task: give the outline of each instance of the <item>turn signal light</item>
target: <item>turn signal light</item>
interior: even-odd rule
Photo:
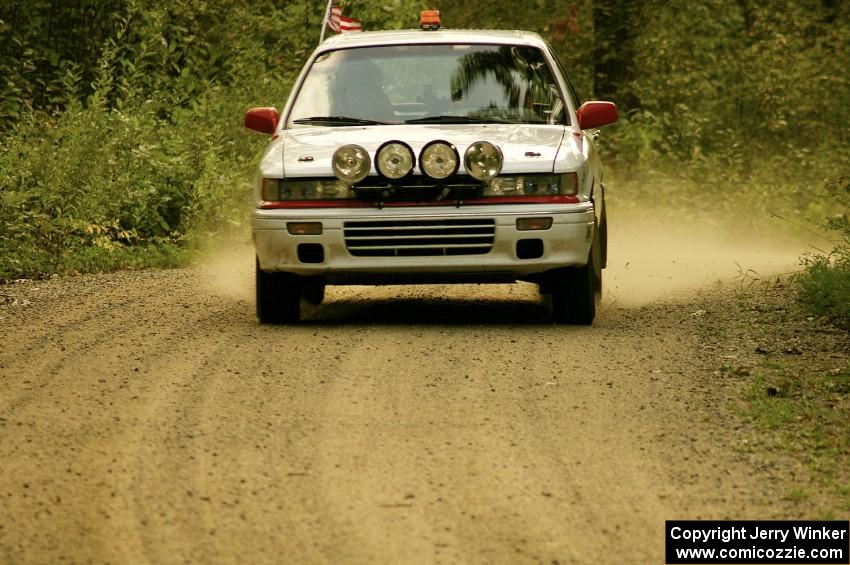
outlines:
[[[441,24],[440,19],[440,10],[422,10],[420,14],[420,29],[425,30],[438,30]]]
[[[321,235],[323,231],[322,222],[287,222],[287,231],[292,235]]]
[[[520,218],[516,220],[516,229],[519,231],[526,231],[547,230],[551,228],[553,221],[552,217],[534,217],[530,218]]]

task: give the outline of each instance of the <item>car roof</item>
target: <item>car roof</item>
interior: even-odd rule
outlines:
[[[534,32],[514,30],[452,30],[442,29],[437,31],[405,30],[344,33],[331,36],[318,47],[318,51],[384,45],[430,44],[451,43],[466,43],[526,45],[545,49],[546,44],[542,37]]]

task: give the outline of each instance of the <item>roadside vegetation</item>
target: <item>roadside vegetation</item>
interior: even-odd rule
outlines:
[[[759,433],[757,441],[770,451],[781,454],[792,453],[816,479],[811,484],[797,478],[796,485],[782,495],[797,502],[812,504],[819,509],[819,518],[838,519],[850,512],[850,480],[847,470],[850,465],[850,437],[846,432],[847,423],[850,418],[850,406],[846,400],[850,394],[850,367],[825,367],[826,362],[809,359],[814,365],[803,366],[798,360],[766,362],[757,370],[745,394],[749,404],[749,410],[745,415],[756,427]]]
[[[0,280],[47,274],[181,264],[211,236],[245,223],[253,164],[265,140],[242,131],[241,118],[247,106],[282,105],[295,76],[318,39],[322,2],[222,0],[34,0],[0,5]],[[722,229],[757,229],[774,213],[814,228],[828,222],[839,240],[833,248],[805,258],[806,275],[800,277],[802,301],[815,312],[848,324],[849,267],[847,218],[850,130],[850,5],[832,0],[783,0],[772,2],[704,0],[673,6],[664,1],[586,0],[558,2],[498,1],[488,9],[437,0],[446,27],[518,28],[538,31],[555,46],[582,97],[614,100],[621,109],[621,123],[603,135],[611,198],[627,203],[649,202],[679,219],[701,215],[713,217]],[[408,0],[381,3],[354,0],[343,3],[346,13],[362,20],[367,29],[415,28],[421,3]]]
[[[835,243],[831,252],[811,255],[804,258],[805,273],[798,278],[801,290],[800,299],[807,309],[815,315],[828,316],[839,326],[850,332],[850,221],[847,216],[850,209],[850,177],[844,177],[829,186],[831,196],[835,199],[837,209],[844,211],[827,220],[827,227],[834,233]]]
[[[840,519],[850,511],[850,435],[846,431],[850,418],[850,334],[836,327],[822,316],[812,315],[796,306],[788,290],[789,278],[762,281],[737,291],[738,308],[712,309],[713,301],[707,299],[705,315],[700,318],[701,340],[707,351],[717,352],[714,358],[716,389],[731,386],[732,394],[723,393],[723,401],[735,407],[730,415],[750,424],[736,427],[740,433],[731,441],[755,468],[769,469],[778,476],[777,495],[796,504],[813,518]]]
[[[185,263],[190,253],[213,235],[237,228],[245,221],[254,161],[265,140],[243,132],[242,117],[247,106],[282,104],[295,77],[318,38],[321,7],[314,2],[163,0],[34,0],[0,5],[0,279],[32,277],[50,273],[167,266]],[[401,1],[402,12],[365,7],[360,16],[377,28],[401,27],[400,13],[415,14],[413,2]]]

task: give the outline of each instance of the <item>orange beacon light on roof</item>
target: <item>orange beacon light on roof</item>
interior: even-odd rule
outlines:
[[[441,24],[440,19],[440,10],[422,10],[420,14],[420,29],[425,30],[438,30]]]

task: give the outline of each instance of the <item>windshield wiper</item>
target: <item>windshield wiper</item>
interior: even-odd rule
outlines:
[[[383,122],[372,120],[341,116],[316,116],[312,117],[301,118],[293,120],[293,123],[298,124],[306,124],[327,125],[332,126],[337,125],[341,126],[350,125],[387,125],[387,122]]]
[[[470,124],[481,123],[508,124],[524,123],[518,121],[499,118],[480,117],[472,116],[442,115],[438,116],[430,116],[406,120],[404,124],[427,124],[431,123],[438,124]]]

